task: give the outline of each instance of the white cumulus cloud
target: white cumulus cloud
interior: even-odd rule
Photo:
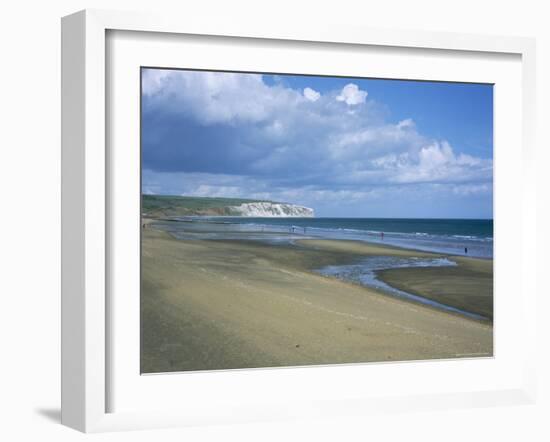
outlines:
[[[269,120],[279,108],[295,104],[305,99],[298,91],[281,87],[270,87],[264,83],[260,74],[225,73],[213,72],[165,70],[154,70],[148,69],[144,71],[142,84],[143,95],[148,97],[152,102],[161,103],[165,111],[169,111],[173,113],[188,113],[190,118],[197,120],[204,124],[257,122]]]
[[[360,90],[358,86],[352,83],[345,85],[344,87],[336,98],[339,101],[344,101],[348,105],[357,105],[365,102],[368,94],[367,91]]]
[[[304,97],[309,100],[313,102],[317,101],[320,97],[321,94],[318,92],[308,87],[306,87],[303,92]]]

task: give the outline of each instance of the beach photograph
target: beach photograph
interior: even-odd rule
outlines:
[[[493,85],[483,84],[270,73],[235,72],[145,67],[141,69],[141,238],[140,365],[142,374],[221,370],[493,357]]]

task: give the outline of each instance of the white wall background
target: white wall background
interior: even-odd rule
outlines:
[[[361,25],[383,28],[396,28],[532,36],[537,38],[539,184],[539,268],[541,276],[548,259],[542,251],[549,243],[543,226],[550,226],[548,210],[548,150],[550,146],[547,125],[550,121],[549,91],[550,67],[550,14],[543,1],[527,0],[510,2],[467,0],[452,2],[425,0],[395,0],[391,1],[341,0],[331,2],[287,0],[266,1],[229,0],[171,1],[115,0],[55,0],[51,1],[13,0],[0,5],[0,273],[0,439],[10,441],[43,439],[61,441],[81,440],[88,436],[100,441],[192,440],[208,441],[227,440],[418,440],[430,441],[499,440],[549,441],[550,395],[549,326],[544,317],[550,306],[548,285],[540,283],[540,400],[535,406],[430,412],[328,421],[167,430],[86,436],[59,425],[60,285],[60,17],[84,8],[169,11],[175,14],[190,14],[231,16],[244,14],[252,20],[269,18],[274,21],[320,22]]]

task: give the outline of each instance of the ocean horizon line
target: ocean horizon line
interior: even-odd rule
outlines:
[[[283,216],[246,216],[224,215],[185,215],[183,216],[174,216],[178,218],[264,218],[268,219],[273,218],[294,218],[337,219],[365,219],[388,220],[451,220],[480,221],[494,221],[494,218],[484,218],[444,217],[398,217],[376,216],[315,216],[311,217]]]

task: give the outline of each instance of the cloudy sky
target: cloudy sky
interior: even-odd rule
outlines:
[[[493,86],[427,82],[284,75],[271,75],[151,69],[142,69],[142,192],[152,194],[232,197],[252,198],[294,203],[314,208],[317,216],[478,218],[492,218],[493,136]]]

